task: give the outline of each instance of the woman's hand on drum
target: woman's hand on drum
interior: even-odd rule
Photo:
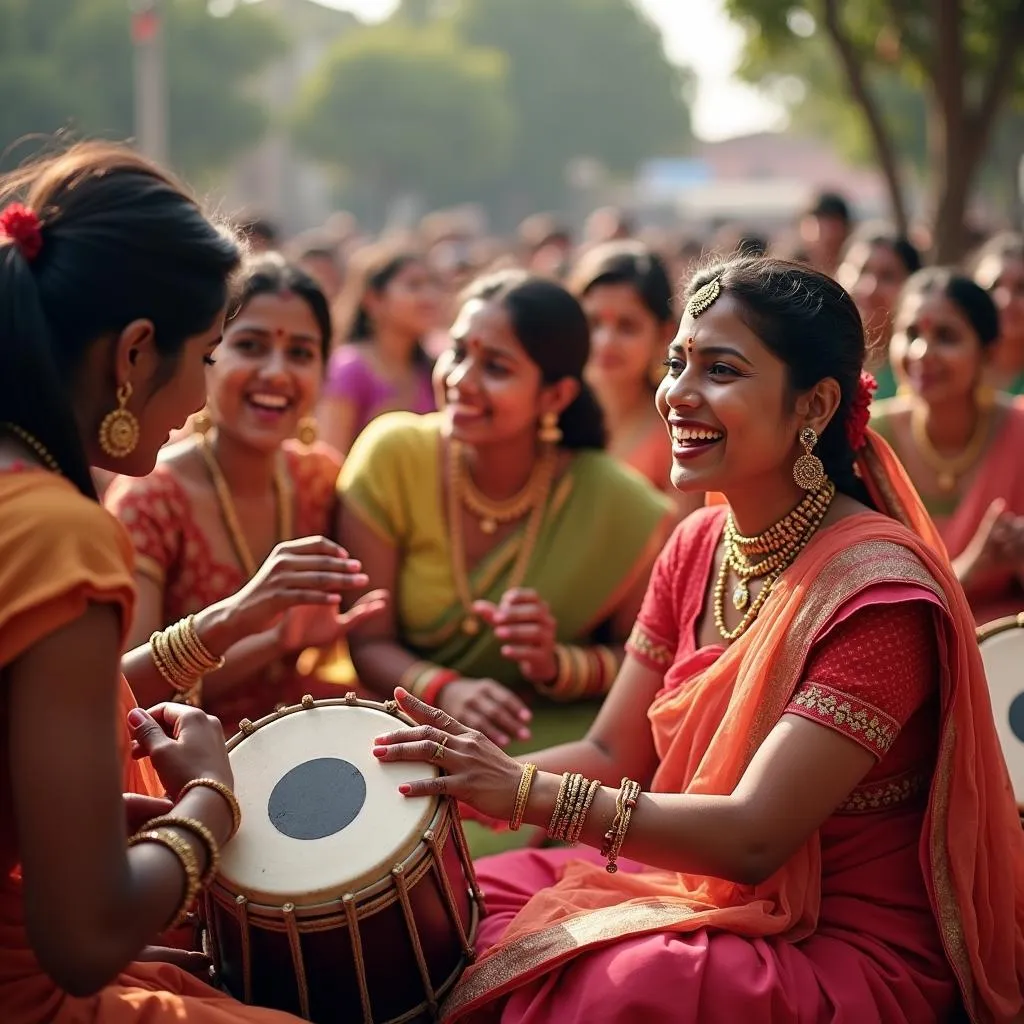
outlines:
[[[483,814],[499,820],[507,820],[511,817],[523,767],[478,730],[469,728],[438,708],[428,706],[400,687],[394,693],[401,710],[419,724],[415,727],[381,735],[375,739],[373,755],[383,762],[421,762],[435,765],[445,770],[443,775],[416,781],[399,787],[401,794],[410,797],[444,794],[463,801]]]
[[[437,706],[442,712],[470,728],[478,730],[494,743],[501,747],[508,746],[512,739],[526,740],[530,738],[530,732],[526,724],[531,719],[531,713],[524,703],[510,690],[495,681],[488,679],[460,679],[448,683],[441,691],[437,698]]]
[[[1000,498],[990,504],[973,537],[961,555],[955,560],[954,565],[958,578],[965,587],[1001,567],[1017,569],[1024,564],[1024,520],[1010,513],[1004,500]]]
[[[387,607],[388,591],[375,590],[359,598],[346,612],[339,615],[334,605],[299,605],[288,609],[274,628],[278,645],[286,654],[309,648],[325,647],[343,638],[364,620],[381,612]]]
[[[502,643],[501,654],[518,665],[524,677],[532,683],[543,684],[554,680],[558,670],[555,654],[557,624],[547,604],[534,589],[513,588],[503,594],[498,604],[486,601],[474,602],[474,611],[493,627],[496,636]]]
[[[127,715],[132,744],[132,756],[137,759],[149,757],[167,793],[176,796],[187,782],[195,778],[211,778],[231,788],[233,784],[233,777],[227,754],[222,727],[218,719],[197,708],[178,703],[163,703],[147,710],[135,707]]]
[[[343,591],[366,588],[369,581],[359,561],[350,558],[346,549],[321,535],[279,542],[251,580],[235,594],[207,608],[196,617],[196,626],[204,642],[214,654],[221,654],[242,638],[269,628],[284,613],[297,606],[317,606],[337,612]]]

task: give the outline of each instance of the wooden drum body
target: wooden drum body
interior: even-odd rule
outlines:
[[[381,763],[371,754],[374,737],[412,724],[392,701],[381,704],[357,699],[351,693],[345,699],[303,702],[249,724],[227,743],[243,817],[240,831],[224,849],[220,874],[206,897],[207,942],[222,984],[243,1002],[288,1011],[311,1021],[377,1024],[435,1020],[438,1003],[470,960],[481,903],[460,823],[452,800],[402,797],[397,786],[438,772],[422,763]]]
[[[997,731],[1018,806],[1024,820],[1024,613],[995,621],[979,628],[978,637],[986,674]]]

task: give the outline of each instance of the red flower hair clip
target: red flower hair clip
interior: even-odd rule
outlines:
[[[853,451],[858,452],[866,444],[866,433],[870,417],[870,407],[873,395],[877,388],[877,382],[873,375],[866,371],[861,371],[858,389],[849,414],[846,427],[848,441]]]
[[[36,213],[22,203],[12,203],[0,213],[0,234],[10,239],[24,258],[30,262],[37,257],[42,247],[41,223]]]

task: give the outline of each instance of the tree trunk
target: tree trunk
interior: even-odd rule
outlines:
[[[889,195],[894,227],[899,234],[906,234],[909,226],[901,178],[896,156],[896,148],[877,104],[867,85],[862,60],[842,25],[838,0],[826,0],[824,8],[824,24],[843,66],[852,96],[864,114],[880,168],[883,174]]]
[[[1011,86],[1017,57],[1024,45],[1024,2],[1019,2],[1000,37],[998,49],[978,102],[970,107],[965,102],[966,70],[962,45],[962,0],[936,0],[937,44],[935,61],[930,69],[934,108],[928,124],[935,179],[932,259],[938,263],[953,263],[963,256],[967,238],[965,218],[974,180],[987,150],[993,126]]]

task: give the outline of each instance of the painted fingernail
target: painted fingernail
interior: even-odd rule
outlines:
[[[528,708],[523,708],[519,713],[519,718],[523,721],[530,721],[532,718],[532,713]]]
[[[499,734],[497,738],[498,742],[498,745],[503,746],[507,745],[510,741],[509,737],[503,734]]]
[[[518,738],[522,740],[529,739],[530,735],[530,730],[523,728],[518,731]]]
[[[403,795],[409,795],[412,788],[410,784],[401,784],[398,788],[399,792]]]
[[[506,627],[500,627],[495,630],[496,636],[503,639],[510,636],[510,630]]]
[[[387,752],[387,747],[382,746],[374,747],[372,752],[375,757],[380,758],[384,757]]]
[[[409,696],[409,692],[403,687],[400,686],[395,688],[394,694],[396,699],[403,699]]]

